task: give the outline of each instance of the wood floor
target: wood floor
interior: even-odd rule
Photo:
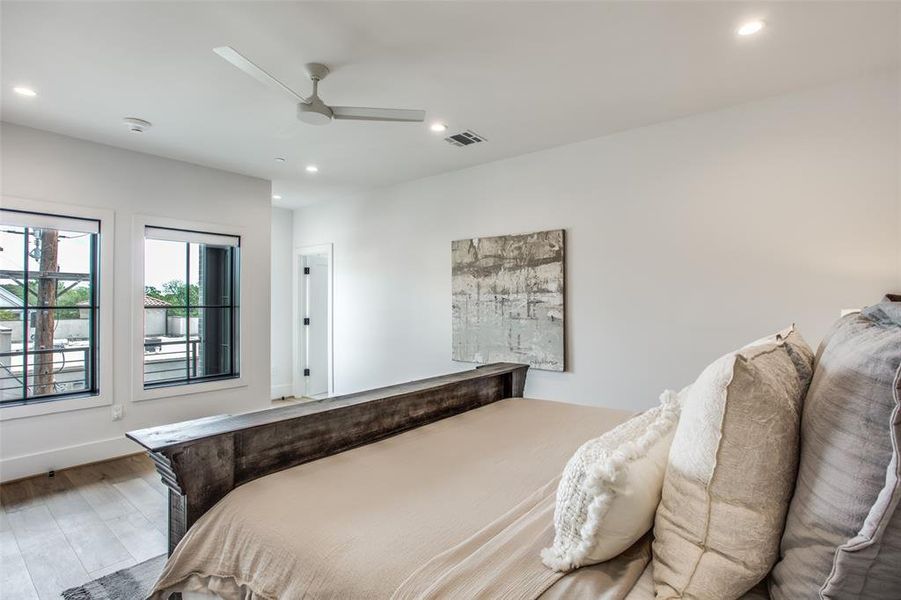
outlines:
[[[0,485],[0,598],[20,600],[59,600],[61,591],[166,552],[166,490],[148,458],[142,454],[61,471],[52,478],[44,476]]]

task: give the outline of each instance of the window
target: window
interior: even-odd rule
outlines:
[[[144,251],[144,286],[143,381],[146,388],[238,377],[239,268],[240,242],[239,237],[147,226],[145,230]]]
[[[0,406],[14,406],[78,396],[99,394],[97,371],[99,310],[97,281],[100,222],[95,220],[6,209],[0,211]]]

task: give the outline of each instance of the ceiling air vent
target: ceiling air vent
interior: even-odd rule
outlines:
[[[445,141],[455,146],[461,147],[486,141],[485,138],[470,130],[465,131],[445,138]]]

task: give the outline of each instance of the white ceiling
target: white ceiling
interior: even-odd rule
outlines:
[[[301,206],[352,190],[395,183],[828,82],[899,65],[899,3],[583,2],[66,2],[2,2],[2,120],[270,179],[284,206]],[[310,90],[301,65],[319,60],[333,69],[319,91],[328,104],[426,109],[427,124],[336,122],[320,128],[298,123],[292,103],[224,62],[210,49],[230,44],[303,94]],[[485,144],[455,149],[426,127],[431,120],[448,122],[452,133],[470,128],[489,139]],[[769,26],[758,36],[739,39],[733,30],[749,18],[764,18]],[[151,133],[129,135],[120,120],[130,115],[154,122]],[[30,100],[10,92],[14,85],[30,85],[40,93]],[[321,167],[315,176],[303,172],[309,162]]]

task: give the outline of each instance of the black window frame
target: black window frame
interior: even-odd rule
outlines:
[[[166,309],[168,318],[168,310],[183,310],[185,314],[185,342],[147,342],[146,329],[146,309],[160,309],[142,302],[143,322],[142,384],[144,390],[193,385],[202,383],[237,379],[241,377],[240,348],[240,236],[229,234],[155,226],[146,226],[155,230],[165,230],[187,234],[222,236],[233,238],[238,241],[235,245],[229,246],[228,259],[229,282],[228,303],[224,304],[191,303],[190,285],[191,259],[191,244],[208,245],[201,241],[178,241],[185,245],[185,304],[181,305],[170,304]],[[197,347],[203,343],[202,339],[192,340],[190,332],[191,310],[216,309],[226,309],[230,312],[228,322],[230,333],[228,372],[209,375],[192,375],[192,343],[194,344],[193,355],[194,364],[193,369],[196,374]],[[185,344],[185,377],[147,381],[146,360],[148,346],[162,346]],[[161,239],[146,235],[145,228],[144,241],[144,262],[146,270],[147,254],[146,240],[151,239]],[[146,279],[142,288],[146,297]]]
[[[70,399],[99,396],[101,392],[98,366],[100,346],[100,308],[99,304],[101,220],[55,213],[3,208],[4,212],[28,215],[83,221],[96,224],[97,233],[84,233],[90,237],[90,270],[88,274],[89,290],[89,304],[77,306],[29,304],[29,290],[30,276],[28,243],[30,232],[50,228],[21,225],[14,225],[23,229],[22,250],[23,254],[22,277],[22,308],[9,308],[5,310],[22,312],[22,352],[3,353],[10,358],[21,354],[22,360],[21,380],[13,374],[12,369],[0,366],[0,383],[13,379],[20,381],[22,392],[22,398],[0,399],[0,408],[19,406],[27,406]],[[84,389],[39,395],[29,395],[28,358],[37,354],[53,354],[75,351],[71,349],[30,350],[29,330],[32,316],[31,310],[89,310],[88,345],[84,352]],[[14,279],[19,272],[3,270],[0,274],[7,279]],[[6,389],[13,389],[20,386],[15,385],[8,388],[4,385],[0,385]],[[59,232],[66,229],[54,229]],[[33,278],[36,282],[42,278]]]

